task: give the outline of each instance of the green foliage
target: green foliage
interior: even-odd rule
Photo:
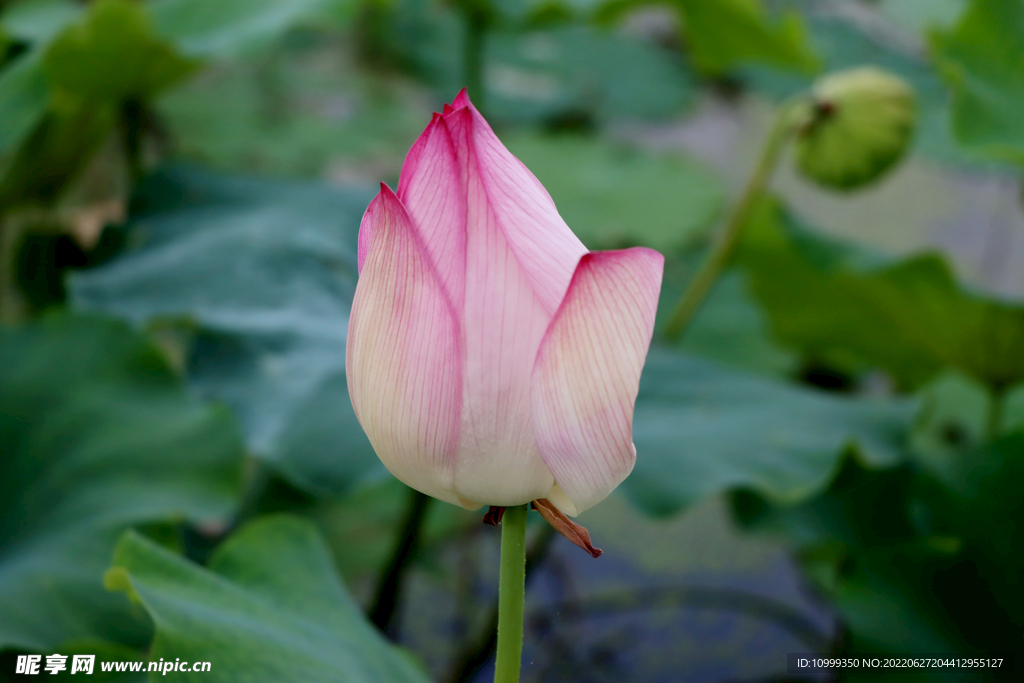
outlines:
[[[161,678],[169,681],[204,680],[236,683],[242,675],[249,680],[357,683],[427,682],[428,678],[408,656],[390,644],[367,622],[341,582],[324,543],[312,525],[293,516],[263,518],[242,528],[217,550],[207,568],[199,567],[132,532],[121,537],[107,581],[142,603],[157,625],[150,659],[210,661],[211,671],[197,674],[171,672]]]
[[[635,410],[633,436],[638,454],[636,466],[622,487],[646,513],[668,515],[709,494],[738,487],[750,488],[777,502],[802,500],[826,485],[843,449],[855,444],[869,461],[877,465],[897,463],[913,406],[904,401],[857,399],[797,387],[735,371],[668,350],[654,349],[648,357]]]
[[[596,15],[605,21],[617,18],[639,7],[654,5],[666,5],[680,14],[684,41],[697,68],[706,74],[722,75],[740,66],[757,63],[776,68],[804,73],[813,73],[819,69],[820,63],[808,38],[803,18],[795,11],[788,11],[778,18],[771,17],[760,0],[609,0],[601,4]]]
[[[678,59],[662,48],[634,37],[585,26],[551,27],[519,32],[501,24],[487,34],[484,52],[487,117],[500,122],[581,122],[585,124],[615,116],[665,118],[681,112],[694,100],[694,82]],[[420,0],[401,0],[396,3],[394,20],[385,33],[388,45],[404,58],[405,63],[429,82],[439,94],[439,99],[450,100],[464,85],[465,75],[459,54],[451,46],[463,44],[464,24],[455,10]]]
[[[825,491],[797,505],[778,505],[746,489],[732,496],[736,517],[750,528],[782,535],[796,548],[809,575],[839,609],[850,631],[847,649],[851,654],[916,652],[1013,653],[1022,636],[1024,608],[1018,583],[1024,563],[1017,522],[1022,512],[1018,484],[1023,474],[1024,435],[1015,433],[988,444],[978,437],[959,437],[937,453],[933,440],[916,440],[929,449],[901,466],[880,468],[860,457],[846,457]],[[922,428],[950,433],[953,416],[966,419],[987,405],[964,405],[964,384],[946,376],[943,388],[933,387],[929,393],[941,393],[940,405],[925,410],[933,415]],[[960,672],[925,676],[921,680],[1001,680],[998,672]]]
[[[946,370],[922,387],[918,393],[921,397],[921,410],[917,417],[912,442],[912,450],[923,455],[931,468],[937,471],[944,471],[964,457],[965,452],[977,447],[989,438],[989,417],[994,402],[990,390],[975,379],[958,370]],[[1023,414],[1019,408],[1007,405],[1002,426],[1015,426]]]
[[[142,6],[130,0],[101,0],[91,4],[83,20],[64,31],[50,45],[45,60],[47,76],[51,85],[88,100],[104,102],[146,98],[180,80],[192,70],[193,64],[179,56],[171,43],[159,39],[153,32],[149,18]]]
[[[7,165],[0,186],[0,200],[8,205],[31,204],[52,205],[78,176],[115,125],[117,114],[113,103],[87,100],[67,93],[56,93],[51,98],[47,110],[37,122],[28,137],[23,140]]]
[[[963,10],[966,0],[879,0],[878,4],[881,12],[897,25],[915,35],[919,35],[936,26],[944,26],[955,22]]]
[[[1024,356],[1019,352],[1024,335],[1024,307],[987,298],[962,290],[944,260],[936,255],[917,256],[901,262],[866,268],[850,266],[841,246],[816,237],[798,226],[779,203],[765,198],[753,214],[741,260],[749,275],[751,291],[765,307],[777,338],[807,355],[847,368],[882,368],[903,388],[916,388],[947,367],[959,368],[991,387],[1004,388],[1024,379]]]
[[[487,59],[488,108],[500,119],[532,122],[560,116],[569,118],[587,115],[602,119],[620,116],[636,116],[649,118],[668,117],[685,110],[695,96],[693,79],[669,53],[647,43],[611,32],[581,27],[562,27],[519,33],[509,31],[497,33],[489,40]]]
[[[174,134],[177,157],[226,171],[308,177],[338,176],[364,178],[368,184],[380,180],[394,180],[410,142],[422,131],[432,103],[411,106],[378,82],[339,67],[340,53],[348,49],[345,40],[302,33],[300,46],[261,57],[257,62],[219,63],[198,77],[158,97],[153,106]]]
[[[5,9],[0,19],[4,32],[14,39],[26,41],[29,45],[27,49],[4,64],[0,79],[0,156],[14,155],[0,181],[0,194],[7,203],[19,203],[48,198],[51,192],[48,188],[62,189],[67,178],[77,173],[81,163],[74,156],[83,147],[92,152],[96,143],[87,132],[89,125],[85,123],[82,139],[62,139],[59,132],[54,140],[48,138],[46,131],[61,127],[60,118],[76,118],[66,110],[73,106],[64,97],[59,104],[64,111],[47,115],[51,98],[51,86],[46,76],[45,61],[46,49],[51,39],[82,13],[78,5],[60,0],[43,0],[39,2],[24,2]],[[49,181],[38,176],[51,176]],[[31,140],[19,148],[30,136]]]
[[[32,51],[18,57],[0,73],[0,119],[5,123],[0,129],[0,154],[6,153],[30,131],[45,111],[50,91],[45,75],[40,52]]]
[[[929,652],[940,653],[961,652],[965,644],[934,594],[927,574],[948,567],[950,554],[938,538],[929,545],[927,538],[916,539],[908,500],[914,475],[909,467],[882,469],[865,465],[854,457],[846,457],[828,487],[818,496],[794,507],[772,507],[756,496],[743,491],[732,498],[740,521],[761,530],[785,534],[798,548],[808,573],[823,591],[827,592],[841,611],[853,634],[848,647],[852,654]]]
[[[156,348],[119,323],[87,317],[57,316],[18,330],[0,329],[0,450],[3,454],[0,502],[0,646],[47,650],[71,639],[93,638],[145,645],[150,626],[103,589],[101,578],[119,533],[131,525],[163,521],[223,523],[232,510],[241,479],[241,442],[225,409],[207,407],[187,395]]]
[[[80,307],[115,313],[138,323],[161,320],[181,323],[188,339],[183,349],[189,381],[198,392],[224,400],[234,409],[255,455],[272,463],[296,483],[315,492],[338,491],[381,466],[352,413],[344,371],[347,319],[356,279],[356,235],[361,215],[372,196],[371,190],[339,190],[316,184],[306,185],[225,177],[194,170],[172,169],[149,178],[136,197],[128,240],[133,247],[109,265],[76,275],[70,282],[71,295]]]
[[[972,565],[990,595],[994,598],[999,616],[997,624],[1007,629],[1000,639],[1008,646],[1024,637],[1024,594],[1021,590],[1021,574],[1024,569],[1024,540],[1018,520],[1024,515],[1024,501],[1019,494],[1019,483],[1024,477],[1024,434],[1017,432],[971,450],[946,471],[929,474],[932,496],[921,496],[930,504],[935,530],[963,539]],[[984,647],[985,641],[978,637],[975,646]]]
[[[1021,638],[1022,608],[1018,579],[1024,563],[1016,521],[1024,511],[1016,485],[1023,474],[1024,435],[1016,434],[963,454],[953,472],[937,474],[926,465],[909,465],[882,470],[854,458],[847,459],[825,492],[798,506],[775,506],[746,491],[732,498],[737,517],[748,526],[785,535],[798,549],[809,573],[833,600],[851,629],[850,653],[963,652],[1015,652]],[[999,680],[999,672],[957,672],[956,680]],[[952,680],[941,675],[921,680]]]
[[[325,4],[325,0],[223,0],[212,2],[204,0],[154,0],[146,5],[157,31],[172,41],[187,55],[206,58],[219,58],[237,56],[263,44],[321,8]]]
[[[0,200],[7,204],[54,204],[77,177],[116,124],[119,106],[126,101],[144,101],[193,73],[200,64],[195,58],[220,57],[236,54],[281,33],[322,4],[317,0],[301,2],[197,2],[190,0],[163,0],[145,4],[129,0],[98,0],[83,10],[78,4],[56,0],[15,4],[2,15],[3,26],[10,35],[31,45],[28,50],[0,73],[0,113],[5,123],[0,129],[0,153],[11,152],[0,183]]]
[[[955,133],[962,144],[998,158],[1024,162],[1024,77],[1024,6],[1017,0],[972,0],[962,18],[952,29],[935,31],[932,37],[932,47],[937,63],[953,90],[953,124]]]
[[[808,42],[802,18],[794,12],[788,12],[777,21],[770,19],[759,0],[673,0],[683,16],[686,38],[696,64],[703,71],[714,74],[725,72],[741,64],[756,62],[780,68],[806,72],[816,71],[820,64]]]
[[[782,347],[771,337],[764,311],[748,292],[746,273],[734,267],[722,275],[698,312],[692,324],[680,343],[680,348],[689,353],[757,373],[789,377],[796,373],[798,363],[797,355]],[[682,266],[683,259],[669,259],[666,264],[665,282],[662,293],[662,301],[677,302],[685,284],[692,275],[693,264],[688,269]]]
[[[7,107],[14,124],[0,136],[0,149],[14,149],[0,182],[0,200],[9,205],[55,202],[82,170],[116,124],[118,106],[125,100],[146,98],[186,76],[195,65],[179,57],[171,45],[154,36],[144,9],[137,3],[126,0],[103,0],[92,4],[76,23],[62,29],[63,25],[79,16],[54,4],[38,5],[35,14],[21,13],[21,31],[39,43],[0,76],[0,106]]]
[[[649,119],[676,119],[700,99],[712,112],[752,90],[782,98],[807,90],[817,73],[867,65],[897,73],[917,91],[920,117],[914,150],[957,165],[1024,161],[1024,8],[1008,0],[879,0],[874,9],[824,13],[806,3],[751,0],[469,0],[465,2],[310,0],[27,0],[0,11],[0,311],[7,320],[11,275],[54,283],[67,264],[28,258],[20,222],[64,229],[100,185],[104,200],[134,192],[126,227],[107,227],[102,242],[126,246],[114,257],[81,241],[67,261],[91,267],[67,277],[72,307],[116,315],[149,331],[161,346],[111,319],[64,313],[0,331],[0,645],[3,663],[17,651],[94,653],[107,660],[211,660],[209,674],[167,673],[178,680],[427,681],[426,673],[367,624],[338,574],[364,595],[393,551],[408,490],[385,473],[350,409],[344,364],[347,318],[356,280],[356,232],[374,188],[235,178],[172,165],[135,182],[154,158],[176,156],[249,172],[394,180],[402,155],[442,99],[449,101],[478,66],[486,88],[479,102],[501,136],[550,191],[567,222],[594,249],[643,244],[668,252],[662,309],[675,304],[731,185],[688,158],[642,152],[625,139],[693,141],[685,121],[651,126]],[[1023,426],[1024,305],[975,294],[958,284],[943,258],[927,254],[899,261],[817,236],[769,197],[756,203],[738,263],[725,272],[677,349],[655,344],[644,372],[633,423],[638,462],[621,490],[647,517],[663,517],[725,492],[745,527],[782,536],[843,621],[831,644],[854,653],[1015,651],[1024,635],[1021,534],[1024,434],[997,435]],[[492,550],[475,514],[438,503],[431,508],[414,551],[416,599],[452,589],[451,632],[474,632],[488,610],[471,604],[490,578],[470,567]],[[798,148],[799,164],[834,185],[853,182],[848,127]],[[406,621],[403,636],[431,623],[424,660],[438,672],[457,643],[433,614]],[[620,523],[635,545],[658,545],[677,521],[629,519]],[[731,153],[702,115],[699,146],[718,163]],[[636,14],[615,27],[589,25],[653,4],[667,5],[679,18]],[[586,641],[589,598],[568,597],[583,609],[559,611]],[[832,371],[846,395],[795,384]],[[643,548],[675,579],[679,552]],[[874,391],[877,368],[914,397]],[[857,96],[858,123],[879,113],[878,98]],[[244,451],[259,459],[240,503]],[[467,34],[481,39],[483,64],[467,57]],[[930,29],[931,64],[912,35]],[[185,86],[201,64],[213,67]],[[284,510],[311,517],[264,516]]]
[[[46,43],[66,27],[76,21],[86,8],[73,0],[28,0],[11,4],[5,8],[0,19],[6,32],[12,37],[32,43]]]
[[[315,520],[324,533],[340,572],[349,581],[372,577],[387,563],[402,522],[402,515],[407,507],[410,489],[390,475],[384,474],[381,478],[359,487],[348,495],[329,499],[317,506],[314,515]],[[419,559],[426,559],[457,532],[465,531],[467,527],[479,528],[481,515],[453,505],[436,504],[429,506],[418,550]]]
[[[506,139],[507,146],[537,177],[550,193],[566,222],[591,249],[612,248],[625,245],[642,244],[660,249],[670,249],[684,244],[703,232],[720,213],[724,192],[719,182],[702,167],[684,157],[656,156],[611,145],[580,136],[520,137]]]

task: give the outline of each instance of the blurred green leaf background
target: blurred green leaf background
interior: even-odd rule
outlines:
[[[355,279],[359,218],[382,180],[395,186],[405,153],[431,117],[465,85],[502,140],[543,182],[569,225],[591,250],[650,245],[667,256],[659,322],[635,407],[636,470],[608,500],[579,517],[606,555],[595,561],[531,519],[524,681],[673,682],[829,680],[1012,681],[1024,640],[1024,390],[1024,2],[1007,0],[17,0],[0,3],[0,679],[28,680],[14,672],[20,655],[93,653],[99,661],[209,660],[211,672],[95,673],[101,681],[490,681],[498,537],[475,513],[418,499],[384,470],[353,415],[345,381],[345,338]],[[769,182],[752,195],[734,254],[681,339],[665,334],[672,311],[731,216],[776,118],[825,75],[865,65],[884,69],[912,87],[917,110],[911,147],[894,168],[853,192],[829,189],[802,175],[785,149]],[[1007,658],[1003,668],[790,673],[787,652],[828,656],[914,654]]]

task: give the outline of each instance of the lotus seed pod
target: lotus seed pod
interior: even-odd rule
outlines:
[[[798,130],[795,145],[796,162],[801,173],[816,183],[835,189],[846,190],[855,189],[878,179],[900,159],[908,147],[915,126],[916,108],[914,92],[905,81],[889,73],[873,67],[863,67],[826,76],[815,83],[806,121]]]

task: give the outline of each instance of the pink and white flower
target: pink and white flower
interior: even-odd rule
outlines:
[[[540,182],[503,146],[463,91],[441,115],[436,113],[405,159],[396,193],[384,185],[363,216],[359,237],[359,278],[349,324],[347,355],[348,386],[355,412],[382,462],[399,480],[428,495],[474,510],[482,505],[510,506],[545,498],[571,517],[603,500],[631,471],[637,455],[632,440],[632,416],[642,369],[652,335],[664,261],[660,254],[645,247],[590,253],[566,225]]]

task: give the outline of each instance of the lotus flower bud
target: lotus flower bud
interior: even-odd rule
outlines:
[[[397,478],[423,493],[468,508],[517,505],[544,499],[571,517],[602,500],[630,473],[637,455],[632,440],[632,417],[642,367],[651,340],[664,263],[663,256],[645,247],[590,253],[566,225],[540,182],[504,147],[464,92],[437,114],[408,153],[396,192],[384,185],[364,215],[359,234],[359,277],[349,323],[346,369],[353,409],[381,461]]]
[[[807,118],[798,131],[795,146],[796,162],[801,173],[816,183],[835,189],[847,190],[857,188],[878,179],[900,159],[909,145],[915,124],[916,110],[914,91],[904,80],[874,67],[864,67],[828,75],[815,84]]]

